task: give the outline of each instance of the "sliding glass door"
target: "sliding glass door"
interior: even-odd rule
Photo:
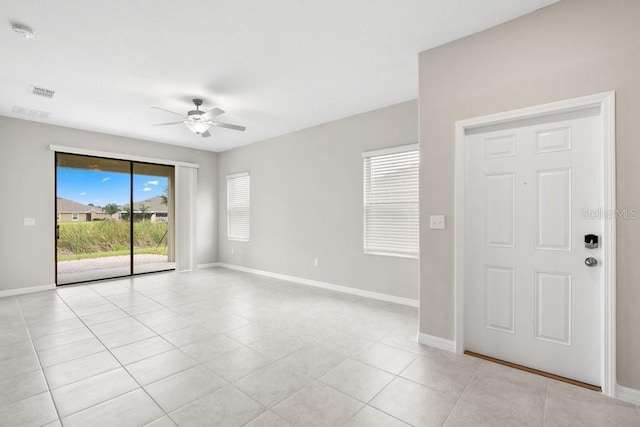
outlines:
[[[173,230],[173,197],[174,167],[71,154],[56,153],[56,281],[58,285],[83,282],[157,271],[174,269]]]
[[[142,163],[133,163],[133,209],[132,213],[133,223],[133,273],[135,274],[175,269],[175,262],[173,230],[174,205],[172,199],[174,178],[174,167],[170,166]]]

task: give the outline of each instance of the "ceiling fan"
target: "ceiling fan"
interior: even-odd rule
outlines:
[[[231,129],[235,130],[244,131],[246,127],[214,121],[211,119],[224,113],[224,110],[216,107],[206,112],[198,109],[203,103],[202,99],[196,99],[198,98],[192,100],[196,107],[195,110],[188,111],[187,115],[180,114],[160,107],[150,107],[152,108],[161,110],[176,115],[180,116],[183,120],[175,122],[156,124],[152,126],[162,126],[180,124],[185,124],[189,130],[204,137],[210,137],[209,127],[218,127]]]

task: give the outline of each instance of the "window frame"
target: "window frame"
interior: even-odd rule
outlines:
[[[362,185],[363,205],[363,254],[368,255],[385,256],[412,259],[419,259],[420,252],[419,247],[420,232],[419,223],[419,164],[419,143],[413,143],[388,148],[364,152],[362,154],[362,172],[363,180]],[[417,240],[417,249],[413,252],[400,251],[387,247],[373,247],[367,244],[370,233],[368,233],[368,215],[371,207],[377,203],[367,202],[371,196],[368,192],[367,182],[370,182],[370,175],[368,178],[367,173],[372,171],[367,171],[367,160],[377,157],[408,153],[415,151],[418,158],[418,176],[411,179],[417,180],[416,202],[405,202],[406,204],[413,203],[418,203],[418,212],[417,223],[415,227],[415,237]]]
[[[250,242],[250,236],[251,198],[251,186],[250,171],[243,171],[245,172],[234,173],[226,175],[227,185],[227,240],[239,242]],[[247,196],[245,202],[246,206],[238,206],[232,207],[231,199],[232,195],[230,191],[230,184],[233,179],[247,178]],[[230,230],[232,229],[231,222],[235,216],[231,214],[233,209],[246,209],[247,214],[246,224],[247,236],[230,235]],[[234,202],[234,204],[241,203],[239,202]]]
[[[79,213],[71,213],[71,220],[74,221],[79,221]]]

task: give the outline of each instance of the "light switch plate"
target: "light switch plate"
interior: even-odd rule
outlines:
[[[438,230],[442,230],[446,228],[445,219],[445,215],[431,215],[430,218],[430,229]]]
[[[29,218],[25,217],[24,220],[24,226],[34,226],[36,225],[36,221],[35,218]]]

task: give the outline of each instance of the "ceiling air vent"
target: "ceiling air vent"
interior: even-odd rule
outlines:
[[[51,98],[55,95],[55,91],[36,86],[32,85],[31,85],[29,89],[29,93],[33,95],[39,96],[47,98]]]

